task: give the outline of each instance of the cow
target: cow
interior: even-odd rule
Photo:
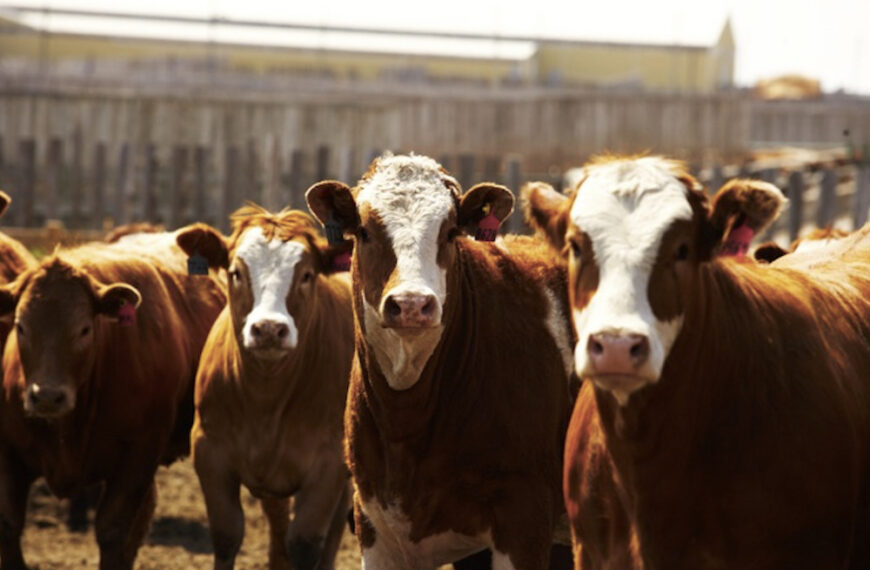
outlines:
[[[570,405],[569,387],[571,332],[567,309],[565,265],[538,239],[511,236],[495,243],[470,240],[465,231],[485,219],[502,221],[513,211],[513,195],[505,187],[490,183],[478,184],[463,195],[459,183],[429,156],[386,154],[374,160],[354,190],[339,181],[321,181],[306,191],[309,208],[323,224],[336,224],[355,241],[351,266],[356,343],[345,417],[346,459],[353,478],[356,527],[365,568],[433,568],[489,547],[494,568],[546,569],[554,526],[564,510],[560,484],[561,458]]]
[[[340,248],[330,247],[320,235],[315,221],[306,213],[289,209],[274,214],[252,204],[232,214],[233,233],[228,239],[209,226],[197,223],[178,232],[178,244],[190,255],[202,255],[212,268],[223,268],[229,275],[228,301],[213,326],[204,347],[196,379],[196,412],[191,437],[192,459],[204,493],[215,556],[215,568],[232,568],[243,538],[245,517],[239,500],[240,485],[245,485],[260,500],[270,526],[269,567],[332,569],[350,503],[349,474],[343,462],[343,414],[354,343],[350,280],[346,273],[333,272],[332,260]],[[288,528],[288,497],[293,496],[294,517]]]
[[[0,231],[0,285],[12,282],[23,272],[37,264],[36,259],[23,244]],[[10,319],[0,319],[0,348],[4,345],[12,326]],[[0,218],[4,215],[11,202],[11,198],[4,192],[0,190]]]
[[[154,474],[159,464],[166,464],[186,453],[193,408],[193,383],[200,352],[210,327],[226,300],[225,288],[216,278],[186,275],[186,255],[176,246],[162,239],[162,245],[93,243],[69,249],[61,248],[0,289],[0,316],[14,315],[14,327],[7,341],[3,357],[3,389],[0,400],[0,568],[26,568],[20,543],[29,486],[40,475],[58,497],[71,497],[86,487],[102,483],[104,487],[95,522],[101,568],[131,568],[153,512],[155,501]]]
[[[801,238],[794,240],[788,249],[783,248],[774,242],[768,242],[761,245],[754,252],[753,257],[758,261],[766,263],[771,263],[777,259],[787,254],[799,251],[804,252],[810,251],[819,248],[824,248],[847,236],[848,232],[840,229],[827,227],[828,228],[817,228]]]
[[[791,254],[768,266],[747,258],[715,255],[732,236],[759,233],[778,213],[785,199],[776,187],[760,181],[734,180],[722,187],[710,201],[681,163],[660,157],[607,157],[593,160],[574,194],[564,197],[538,184],[527,188],[528,219],[568,259],[570,296],[576,337],[573,365],[584,381],[567,436],[564,490],[574,538],[577,568],[605,568],[616,555],[646,569],[856,569],[870,566],[870,342],[870,228],[865,228],[812,255]]]

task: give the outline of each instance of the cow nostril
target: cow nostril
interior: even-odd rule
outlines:
[[[401,315],[402,311],[401,307],[395,300],[392,296],[386,299],[384,305],[384,313],[387,318],[397,318]]]
[[[434,298],[430,297],[424,305],[421,310],[421,315],[428,317],[432,316],[435,312],[436,307],[436,303]]]
[[[649,354],[649,344],[647,338],[642,338],[630,347],[630,354],[631,358],[637,362],[642,362],[646,360]]]
[[[588,345],[588,351],[591,355],[595,356],[599,356],[603,354],[604,350],[603,345],[599,341],[592,337],[590,337]]]
[[[58,405],[62,404],[65,400],[65,396],[63,392],[58,392],[51,394],[49,394],[47,399],[49,403],[54,405]]]
[[[283,339],[287,336],[289,332],[289,328],[286,325],[280,324],[277,331],[277,336],[279,339]]]
[[[251,327],[251,335],[255,337],[259,337],[261,334],[261,330],[259,325],[254,323]]]

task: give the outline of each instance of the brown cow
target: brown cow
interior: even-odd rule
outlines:
[[[355,487],[356,527],[366,568],[432,568],[486,548],[493,549],[493,568],[546,568],[554,527],[563,508],[560,482],[561,456],[569,411],[570,331],[563,264],[536,239],[515,236],[497,244],[472,241],[462,229],[477,223],[491,207],[491,215],[502,221],[513,209],[513,196],[505,187],[480,183],[463,195],[457,182],[428,156],[385,156],[375,160],[354,191],[338,181],[316,183],[306,194],[310,209],[323,223],[337,222],[355,241],[352,268],[357,355],[351,377],[345,423],[348,462]]]
[[[215,322],[204,347],[196,381],[196,413],[191,441],[194,463],[206,501],[217,568],[232,568],[244,534],[244,516],[238,497],[241,483],[260,499],[271,528],[270,567],[332,568],[343,530],[349,502],[348,473],[342,459],[343,415],[353,348],[353,326],[350,282],[346,273],[331,273],[332,256],[336,254],[319,235],[314,221],[307,213],[285,210],[275,215],[251,204],[232,215],[233,233],[229,239],[201,223],[179,231],[178,244],[191,255],[198,252],[214,267],[226,268],[230,277],[229,302]],[[294,518],[288,529],[288,499],[294,496]]]
[[[0,285],[12,282],[22,273],[37,264],[36,260],[23,244],[0,231]],[[11,318],[6,319],[0,319],[0,348],[4,345],[11,328]],[[0,218],[5,213],[12,199],[4,192],[0,191]]]
[[[33,479],[43,475],[55,495],[69,497],[88,485],[103,482],[106,486],[95,518],[101,568],[131,568],[155,505],[153,479],[158,463],[169,461],[186,452],[192,411],[192,386],[200,351],[213,321],[225,303],[225,289],[213,278],[187,277],[186,257],[176,245],[165,247],[94,243],[71,249],[61,249],[21,275],[14,283],[0,287],[0,314],[15,314],[15,327],[8,340],[3,359],[3,392],[0,398],[0,553],[3,568],[25,568],[20,543],[28,491]]]
[[[758,181],[734,180],[722,188],[710,204],[681,164],[656,157],[603,159],[590,165],[587,176],[570,198],[530,191],[531,219],[569,259],[570,294],[576,332],[575,367],[587,381],[576,404],[566,447],[565,493],[575,535],[583,543],[576,563],[587,569],[587,552],[606,552],[609,537],[635,534],[638,555],[646,569],[854,569],[870,567],[870,313],[870,227],[811,255],[788,255],[772,265],[712,256],[724,237],[745,229],[758,231],[778,213],[784,198],[775,187]],[[610,487],[620,499],[632,528],[626,533],[618,516],[603,521],[597,490],[608,488],[600,482],[589,486],[587,446],[597,445],[599,474],[611,471]]]

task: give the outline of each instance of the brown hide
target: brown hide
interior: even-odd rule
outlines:
[[[35,476],[44,476],[52,491],[67,498],[87,485],[103,481],[106,485],[96,524],[102,567],[131,567],[154,505],[153,476],[158,464],[187,452],[189,427],[192,416],[192,386],[201,347],[226,297],[222,286],[212,278],[186,275],[186,257],[169,236],[155,234],[150,245],[144,241],[134,245],[95,243],[59,251],[25,273],[5,292],[5,301],[25,299],[28,304],[51,303],[57,318],[28,323],[28,337],[34,342],[54,331],[69,311],[91,314],[93,307],[75,305],[73,291],[83,291],[81,283],[123,284],[134,287],[142,297],[134,325],[121,325],[114,317],[98,315],[94,318],[87,358],[77,367],[75,407],[67,414],[51,419],[27,417],[21,402],[26,380],[19,355],[19,338],[13,330],[4,353],[3,393],[0,402],[0,428],[2,432],[0,474],[4,495],[0,514],[5,524],[2,537],[3,559],[13,567],[20,561],[19,518],[25,505],[5,496],[27,495],[27,488]],[[42,297],[38,290],[52,282],[51,297]],[[17,314],[30,309],[18,303]],[[57,362],[58,370],[69,363]],[[69,297],[63,295],[65,281]]]
[[[377,500],[383,508],[397,503],[410,520],[410,540],[415,541],[450,530],[472,536],[491,529],[495,549],[508,554],[518,568],[544,568],[554,523],[563,509],[560,484],[563,442],[569,408],[568,380],[559,349],[545,325],[550,305],[542,289],[552,290],[560,305],[558,312],[570,340],[564,266],[546,247],[529,237],[506,237],[503,247],[459,237],[445,247],[456,247],[452,265],[447,267],[447,295],[443,318],[444,331],[418,382],[405,391],[390,389],[362,333],[363,312],[357,250],[353,255],[354,307],[357,324],[357,357],[352,373],[345,423],[347,435],[346,455],[359,496],[365,501]],[[372,526],[357,512],[357,523],[363,548],[378,540]]]

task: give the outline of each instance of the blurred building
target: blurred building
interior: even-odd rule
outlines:
[[[484,45],[484,49],[470,49],[465,53],[412,53],[394,48],[339,49],[327,46],[270,46],[266,38],[261,46],[224,40],[199,41],[136,37],[137,33],[125,34],[45,31],[37,25],[24,25],[14,12],[0,13],[0,60],[27,65],[37,58],[48,67],[96,73],[111,67],[122,74],[126,65],[132,61],[138,66],[171,66],[179,73],[207,62],[223,71],[263,74],[291,74],[361,81],[397,80],[407,82],[465,82],[566,87],[613,88],[678,92],[707,93],[730,88],[734,85],[735,45],[730,23],[726,21],[717,38],[711,38],[711,45],[677,45],[625,43],[463,35],[462,41]],[[344,32],[323,27],[320,33],[339,34]],[[210,20],[199,20],[200,27],[210,26]],[[233,26],[232,22],[222,21],[221,26]],[[453,41],[448,36],[435,41]]]

